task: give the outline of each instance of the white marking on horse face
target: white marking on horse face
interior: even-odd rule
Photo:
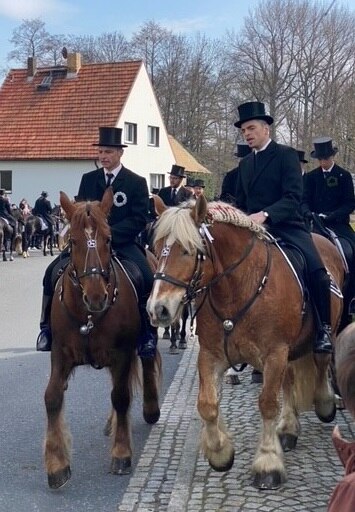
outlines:
[[[93,230],[94,229],[90,226],[85,228],[85,233],[87,238],[90,239],[92,238]]]

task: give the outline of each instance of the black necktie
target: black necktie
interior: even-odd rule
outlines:
[[[175,204],[176,200],[176,198],[177,190],[174,188],[173,187],[171,195],[172,203]]]
[[[114,177],[114,174],[112,173],[107,173],[106,178],[107,176],[106,187],[107,189],[111,184],[112,181]]]

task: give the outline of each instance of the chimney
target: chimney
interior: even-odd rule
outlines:
[[[33,79],[35,75],[36,71],[37,61],[36,57],[28,57],[27,62],[27,77],[29,81]]]
[[[67,65],[68,73],[69,77],[77,74],[81,67],[81,54],[79,53],[69,53],[67,57]]]

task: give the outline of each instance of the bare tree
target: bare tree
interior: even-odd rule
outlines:
[[[53,48],[57,43],[56,37],[49,34],[45,28],[45,24],[41,19],[37,18],[35,19],[24,19],[20,26],[13,31],[10,41],[14,46],[14,48],[8,55],[8,60],[13,60],[25,65],[28,57],[37,57],[38,63],[47,64],[51,60]]]

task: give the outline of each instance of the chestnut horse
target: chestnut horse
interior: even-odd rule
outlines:
[[[70,477],[70,436],[64,420],[63,403],[68,380],[76,366],[89,364],[98,369],[108,367],[113,381],[111,397],[114,418],[110,423],[113,436],[111,472],[120,475],[130,473],[132,453],[129,414],[133,386],[138,376],[138,359],[136,345],[140,329],[140,319],[136,293],[128,276],[119,262],[111,258],[111,236],[107,218],[113,203],[112,189],[108,187],[101,202],[85,202],[73,204],[64,192],[60,192],[60,202],[70,223],[70,261],[58,281],[52,304],[51,323],[53,338],[51,356],[51,375],[45,394],[45,400],[48,422],[45,443],[45,463],[50,487],[56,489],[64,485]],[[158,399],[158,380],[160,376],[161,360],[158,351],[155,359],[142,359],[143,379],[143,415],[146,422],[152,424],[159,420],[160,413]]]
[[[262,227],[234,207],[220,202],[208,204],[203,196],[197,201],[166,209],[160,216],[155,229],[155,248],[158,255],[158,266],[152,291],[147,306],[152,324],[164,327],[172,323],[179,316],[184,303],[195,299],[197,312],[196,318],[199,343],[198,369],[200,378],[197,408],[203,421],[202,448],[211,466],[218,471],[227,471],[234,463],[234,449],[232,441],[223,423],[219,406],[220,388],[225,370],[232,365],[246,362],[263,371],[264,381],[259,398],[259,407],[262,419],[262,431],[252,468],[254,476],[253,485],[261,489],[276,489],[284,482],[286,475],[283,459],[283,450],[294,449],[300,429],[298,414],[314,405],[316,414],[323,422],[333,421],[336,411],[334,396],[328,378],[329,355],[313,356],[312,340],[316,332],[310,306],[306,301],[299,282],[282,253]],[[337,294],[332,293],[332,328],[336,332],[342,310],[342,296],[340,291],[343,284],[344,270],[340,256],[333,245],[327,239],[317,236],[315,240],[324,261],[336,284]],[[283,405],[278,423],[280,391],[282,387],[283,393]]]

